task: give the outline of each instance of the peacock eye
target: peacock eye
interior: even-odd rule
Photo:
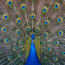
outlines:
[[[63,34],[63,31],[59,31],[58,34],[60,36],[64,35]]]
[[[58,61],[58,57],[53,57],[54,62],[55,61]]]
[[[44,6],[42,10],[42,13],[45,14],[48,12],[48,7],[46,6]]]
[[[57,19],[57,23],[62,23],[63,22],[63,18],[62,17],[58,17]]]
[[[49,24],[49,20],[45,20],[43,23],[44,25],[48,25]]]
[[[43,35],[44,38],[48,38],[48,32],[45,32]]]
[[[22,11],[26,11],[27,7],[27,5],[25,4],[21,4],[20,7]]]
[[[9,17],[8,14],[3,14],[3,20],[7,21]]]
[[[7,28],[6,27],[2,27],[1,30],[3,32],[7,32]]]
[[[49,53],[51,51],[53,50],[50,48],[48,48]]]
[[[21,24],[22,22],[21,18],[17,18],[16,21],[17,24]]]
[[[9,41],[8,37],[7,39],[6,37],[4,40],[5,43],[8,43]]]
[[[54,7],[54,9],[59,9],[60,8],[60,4],[57,2],[55,2]]]
[[[30,17],[33,21],[35,18],[35,14],[33,12],[31,15],[30,13]]]
[[[16,31],[16,35],[20,35],[21,33],[20,29],[17,29]]]
[[[13,0],[7,0],[6,3],[9,7],[12,7],[13,5]]]

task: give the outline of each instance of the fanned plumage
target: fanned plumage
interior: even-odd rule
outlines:
[[[34,40],[36,48],[37,54],[41,63],[41,65],[65,65],[65,0],[0,0],[0,65],[24,65],[28,56],[30,49],[31,41],[30,37],[32,33],[35,34],[36,39]]]

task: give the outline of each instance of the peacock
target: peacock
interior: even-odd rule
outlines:
[[[65,0],[0,0],[0,65],[65,65]]]

